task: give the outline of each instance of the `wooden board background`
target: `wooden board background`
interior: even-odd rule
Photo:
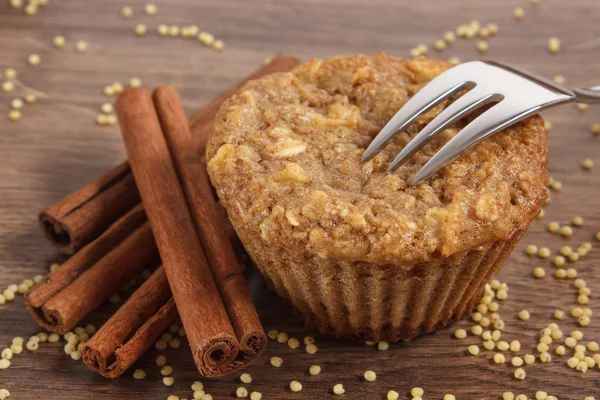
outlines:
[[[2,1],[0,5],[0,69],[15,67],[19,73],[19,95],[35,90],[41,101],[25,108],[23,121],[14,124],[5,119],[12,94],[0,94],[0,288],[44,272],[59,255],[45,242],[36,225],[36,213],[124,159],[124,151],[118,129],[96,127],[93,122],[104,99],[101,88],[108,83],[140,77],[148,88],[166,82],[180,89],[187,111],[191,114],[260,64],[263,59],[279,51],[294,54],[305,60],[343,53],[386,51],[393,55],[406,56],[410,48],[421,42],[430,44],[445,31],[471,19],[498,23],[501,33],[490,41],[488,57],[522,66],[550,77],[561,73],[570,85],[599,85],[600,39],[599,0],[545,0],[537,7],[524,0],[301,0],[158,0],[159,14],[153,17],[143,15],[143,1],[131,0],[136,16],[126,21],[119,14],[124,3],[113,0],[94,1],[54,0],[34,17],[27,17]],[[527,367],[527,380],[515,381],[511,365],[494,365],[489,351],[477,357],[466,356],[466,346],[477,341],[472,337],[460,342],[451,336],[455,326],[381,352],[364,345],[318,337],[319,351],[314,357],[272,342],[266,354],[247,370],[255,379],[248,389],[262,391],[264,399],[300,399],[333,398],[332,386],[340,381],[346,388],[346,399],[382,399],[392,387],[406,398],[412,385],[426,388],[426,398],[441,399],[445,393],[453,393],[460,399],[499,399],[505,389],[533,397],[536,390],[544,390],[563,399],[583,399],[585,395],[600,395],[600,372],[598,367],[583,374],[565,367],[566,357]],[[564,186],[562,193],[553,193],[544,220],[536,222],[515,253],[506,261],[500,277],[510,284],[510,295],[500,311],[507,324],[504,338],[521,340],[524,353],[534,351],[538,331],[552,320],[550,315],[557,306],[567,311],[575,305],[576,295],[570,283],[548,276],[542,280],[531,279],[532,268],[545,265],[549,276],[554,272],[549,263],[524,256],[523,247],[529,243],[548,246],[555,252],[560,245],[591,241],[600,227],[599,194],[600,142],[589,134],[590,123],[600,120],[597,106],[581,114],[571,105],[546,114],[554,126],[550,135],[550,171]],[[165,399],[170,393],[191,399],[190,383],[198,378],[186,347],[165,352],[174,369],[175,387],[168,388],[161,383],[158,368],[152,364],[157,351],[152,350],[137,365],[149,374],[143,382],[132,379],[130,371],[120,380],[106,380],[64,355],[58,343],[16,356],[10,369],[0,371],[0,387],[9,388],[14,399],[142,399]],[[265,328],[281,328],[300,338],[309,333],[290,313],[289,308],[265,289],[258,277],[252,276],[253,290]],[[28,336],[38,331],[19,299],[0,307],[0,348],[7,346],[14,335]],[[154,30],[158,24],[195,24],[225,40],[227,49],[221,53],[203,47],[195,40],[159,38]],[[591,308],[600,316],[595,294],[600,288],[598,265],[600,251],[595,248],[585,260],[573,265],[593,290]],[[579,214],[586,222],[569,241],[549,234],[543,229],[550,219],[566,223]],[[215,399],[233,398],[238,382],[238,374],[204,383]],[[455,55],[464,60],[478,59],[474,41],[461,40],[436,56],[445,59]],[[559,36],[563,49],[558,56],[550,56],[545,48],[549,36]],[[594,315],[591,326],[583,329],[585,340],[600,340],[600,325]],[[88,319],[99,324],[116,307],[105,305]],[[133,25],[144,22],[151,32],[143,39],[133,36]],[[588,156],[597,162],[596,171],[582,172],[579,162]],[[81,55],[73,50],[73,42],[80,39],[89,41],[89,51]],[[52,36],[65,35],[69,45],[58,51],[51,44]],[[527,16],[519,23],[511,17],[512,8],[523,5]],[[379,373],[376,383],[365,383],[361,375],[369,368]],[[26,57],[36,51],[43,59],[38,67],[27,66]],[[270,356],[282,356],[285,366],[277,370],[267,365]],[[526,307],[533,316],[527,323],[516,320],[515,313]],[[309,378],[306,368],[313,363],[324,367],[321,375]],[[305,390],[293,394],[287,386],[293,378],[302,382]],[[566,333],[577,327],[571,317],[560,323]],[[470,327],[466,319],[457,326]]]

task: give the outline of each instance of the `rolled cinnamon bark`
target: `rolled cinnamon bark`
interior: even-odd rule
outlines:
[[[81,319],[115,293],[125,284],[140,273],[142,269],[158,258],[156,246],[143,207],[139,204],[109,227],[109,229],[69,259],[57,271],[50,273],[42,283],[35,286],[25,296],[25,305],[39,325],[50,331],[62,334],[73,328]]]
[[[146,280],[118,310],[96,333],[86,344],[82,350],[82,359],[91,369],[108,378],[114,378],[119,376],[135,362],[152,344],[159,336],[177,317],[177,311],[164,270],[161,266]]]
[[[54,205],[41,212],[39,216],[41,230],[50,242],[66,254],[72,254],[100,235],[103,231],[140,201],[139,194],[133,180],[128,163],[124,162],[106,173],[94,181],[74,192]],[[295,57],[284,55],[278,55],[270,62],[242,80],[190,118],[189,122],[197,147],[204,149],[215,115],[223,102],[237,92],[242,85],[250,80],[256,79],[271,73],[288,71],[299,65],[299,60]]]
[[[69,195],[54,205],[42,211],[39,216],[41,230],[49,241],[63,252],[67,254],[72,254],[100,235],[115,221],[140,202],[139,194],[130,172],[129,165],[125,162],[88,184]]]
[[[239,345],[216,284],[206,259],[163,134],[150,93],[144,88],[129,88],[117,99],[116,110],[130,164],[163,264],[178,311],[185,329],[196,365],[203,376],[219,376],[229,371],[225,370],[238,355]]]
[[[224,227],[217,204],[214,198],[204,163],[200,162],[200,152],[191,145],[192,137],[179,95],[173,87],[161,86],[154,91],[153,99],[166,141],[182,188],[193,218],[204,251],[240,346],[239,356],[226,368],[234,371],[259,356],[266,347],[267,340],[235,253]],[[211,363],[203,365],[210,374]],[[219,372],[225,368],[219,367]]]

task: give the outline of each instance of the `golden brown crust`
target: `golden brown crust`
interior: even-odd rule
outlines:
[[[427,82],[450,66],[446,63],[425,59],[404,60],[380,54],[341,56],[311,61],[288,73],[275,74],[248,83],[222,107],[207,146],[208,171],[235,228],[249,250],[269,252],[264,258],[290,257],[297,261],[309,257],[335,262],[358,261],[379,265],[394,264],[408,267],[511,238],[514,233],[527,228],[547,196],[546,137],[541,117],[535,116],[482,142],[423,183],[411,187],[409,183],[413,176],[446,141],[458,132],[460,126],[445,131],[394,173],[385,174],[386,167],[412,137],[446,105],[437,107],[396,138],[373,160],[363,164],[360,158],[370,141],[405,102]]]

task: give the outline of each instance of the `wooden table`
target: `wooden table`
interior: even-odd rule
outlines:
[[[102,93],[104,85],[138,76],[148,88],[166,82],[179,88],[190,115],[276,52],[288,52],[306,60],[335,54],[384,51],[404,57],[416,43],[431,43],[445,32],[470,19],[498,23],[500,34],[491,40],[487,57],[520,65],[547,76],[564,75],[569,84],[581,86],[599,84],[600,32],[598,0],[545,0],[537,7],[524,0],[487,1],[330,0],[281,1],[271,0],[181,0],[157,1],[158,16],[143,15],[143,1],[130,0],[136,14],[129,21],[121,17],[120,10],[125,3],[114,1],[55,1],[31,18],[0,3],[0,69],[15,67],[19,74],[19,88],[14,94],[0,93],[0,101],[5,104],[0,120],[0,288],[47,271],[49,264],[61,259],[38,232],[36,213],[124,159],[124,151],[118,129],[95,126],[94,120],[105,98]],[[458,399],[499,399],[506,389],[532,397],[540,389],[562,398],[583,399],[585,395],[600,395],[600,374],[597,367],[585,374],[566,368],[566,357],[553,356],[553,363],[528,366],[525,381],[513,379],[513,366],[493,364],[491,351],[472,358],[466,354],[467,345],[478,342],[472,335],[463,341],[451,337],[457,327],[469,328],[471,323],[465,319],[457,325],[407,343],[394,344],[384,353],[372,347],[318,336],[319,352],[313,356],[274,342],[260,359],[248,369],[254,380],[247,388],[263,392],[263,399],[300,399],[333,398],[332,385],[343,382],[347,399],[383,399],[390,388],[408,399],[411,386],[423,386],[427,398],[441,399],[445,393],[455,394]],[[550,169],[554,178],[564,183],[562,193],[552,193],[552,202],[545,208],[547,217],[537,222],[505,265],[500,277],[510,285],[510,295],[499,311],[508,324],[502,338],[521,340],[523,353],[534,353],[539,330],[552,321],[551,313],[558,307],[568,312],[577,302],[572,282],[555,280],[551,264],[522,254],[527,243],[549,246],[555,252],[560,245],[592,241],[600,226],[598,200],[600,180],[598,171],[584,172],[579,165],[587,156],[600,165],[600,142],[589,133],[591,122],[600,121],[595,107],[582,114],[572,105],[547,113],[554,126],[550,134]],[[143,382],[132,379],[131,372],[116,380],[103,379],[63,353],[62,346],[45,344],[35,353],[26,351],[14,359],[10,369],[0,371],[0,387],[9,388],[14,399],[143,399],[164,399],[171,394],[191,399],[190,384],[198,378],[186,346],[165,352],[174,369],[175,386],[168,388],[161,383],[159,369],[153,363],[157,350],[149,351],[137,365],[149,374]],[[282,329],[299,338],[314,333],[303,328],[287,306],[265,288],[256,275],[250,277],[264,327]],[[25,310],[21,298],[0,307],[0,348],[7,346],[14,335],[30,336],[39,330]],[[222,53],[204,47],[195,40],[161,38],[155,33],[157,24],[195,24],[225,40],[226,48]],[[40,102],[25,107],[23,121],[11,124],[6,118],[9,100],[30,91],[38,93]],[[203,381],[215,399],[232,398],[239,384],[238,373],[221,379]],[[594,267],[600,258],[596,248],[584,260],[573,265],[594,291],[600,290],[599,273]],[[545,226],[552,219],[566,224],[577,214],[586,220],[569,241],[545,232]],[[475,50],[476,40],[461,40],[433,57],[459,56],[463,61],[482,57]],[[586,340],[600,340],[600,326],[594,316],[590,327],[582,328]],[[117,306],[105,305],[86,320],[100,324]],[[547,39],[553,35],[562,39],[561,53],[552,57],[547,50]],[[149,32],[143,39],[135,36],[132,29],[138,22],[148,24]],[[65,35],[67,47],[59,51],[50,44],[54,35]],[[572,317],[559,323],[566,335],[578,327]],[[78,39],[89,41],[89,50],[80,55],[72,47]],[[512,19],[512,8],[523,5],[526,15],[520,23]],[[43,62],[35,68],[26,64],[28,54],[39,53]],[[361,377],[367,368],[378,372],[377,382],[367,383]],[[548,275],[539,281],[531,277],[535,266],[545,266]],[[268,365],[270,356],[282,356],[284,365],[278,370]],[[518,321],[515,313],[526,308],[532,313],[529,322]],[[318,363],[324,370],[319,376],[309,377],[307,367]],[[305,388],[297,394],[289,390],[290,380],[300,380]],[[600,307],[592,293],[591,309],[600,316]]]

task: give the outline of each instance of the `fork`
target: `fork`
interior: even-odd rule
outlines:
[[[377,135],[368,147],[362,157],[365,162],[371,159],[382,150],[393,137],[404,130],[421,115],[426,113],[448,98],[464,90],[470,90],[444,109],[405,146],[388,167],[387,172],[392,172],[405,162],[438,134],[455,122],[482,107],[492,103],[496,103],[472,121],[442,147],[418,172],[412,180],[413,185],[427,178],[478,142],[542,110],[556,105],[575,101],[588,104],[600,103],[600,86],[589,88],[568,88],[538,75],[513,66],[491,61],[472,61],[451,68],[433,79],[410,99],[392,118]]]

